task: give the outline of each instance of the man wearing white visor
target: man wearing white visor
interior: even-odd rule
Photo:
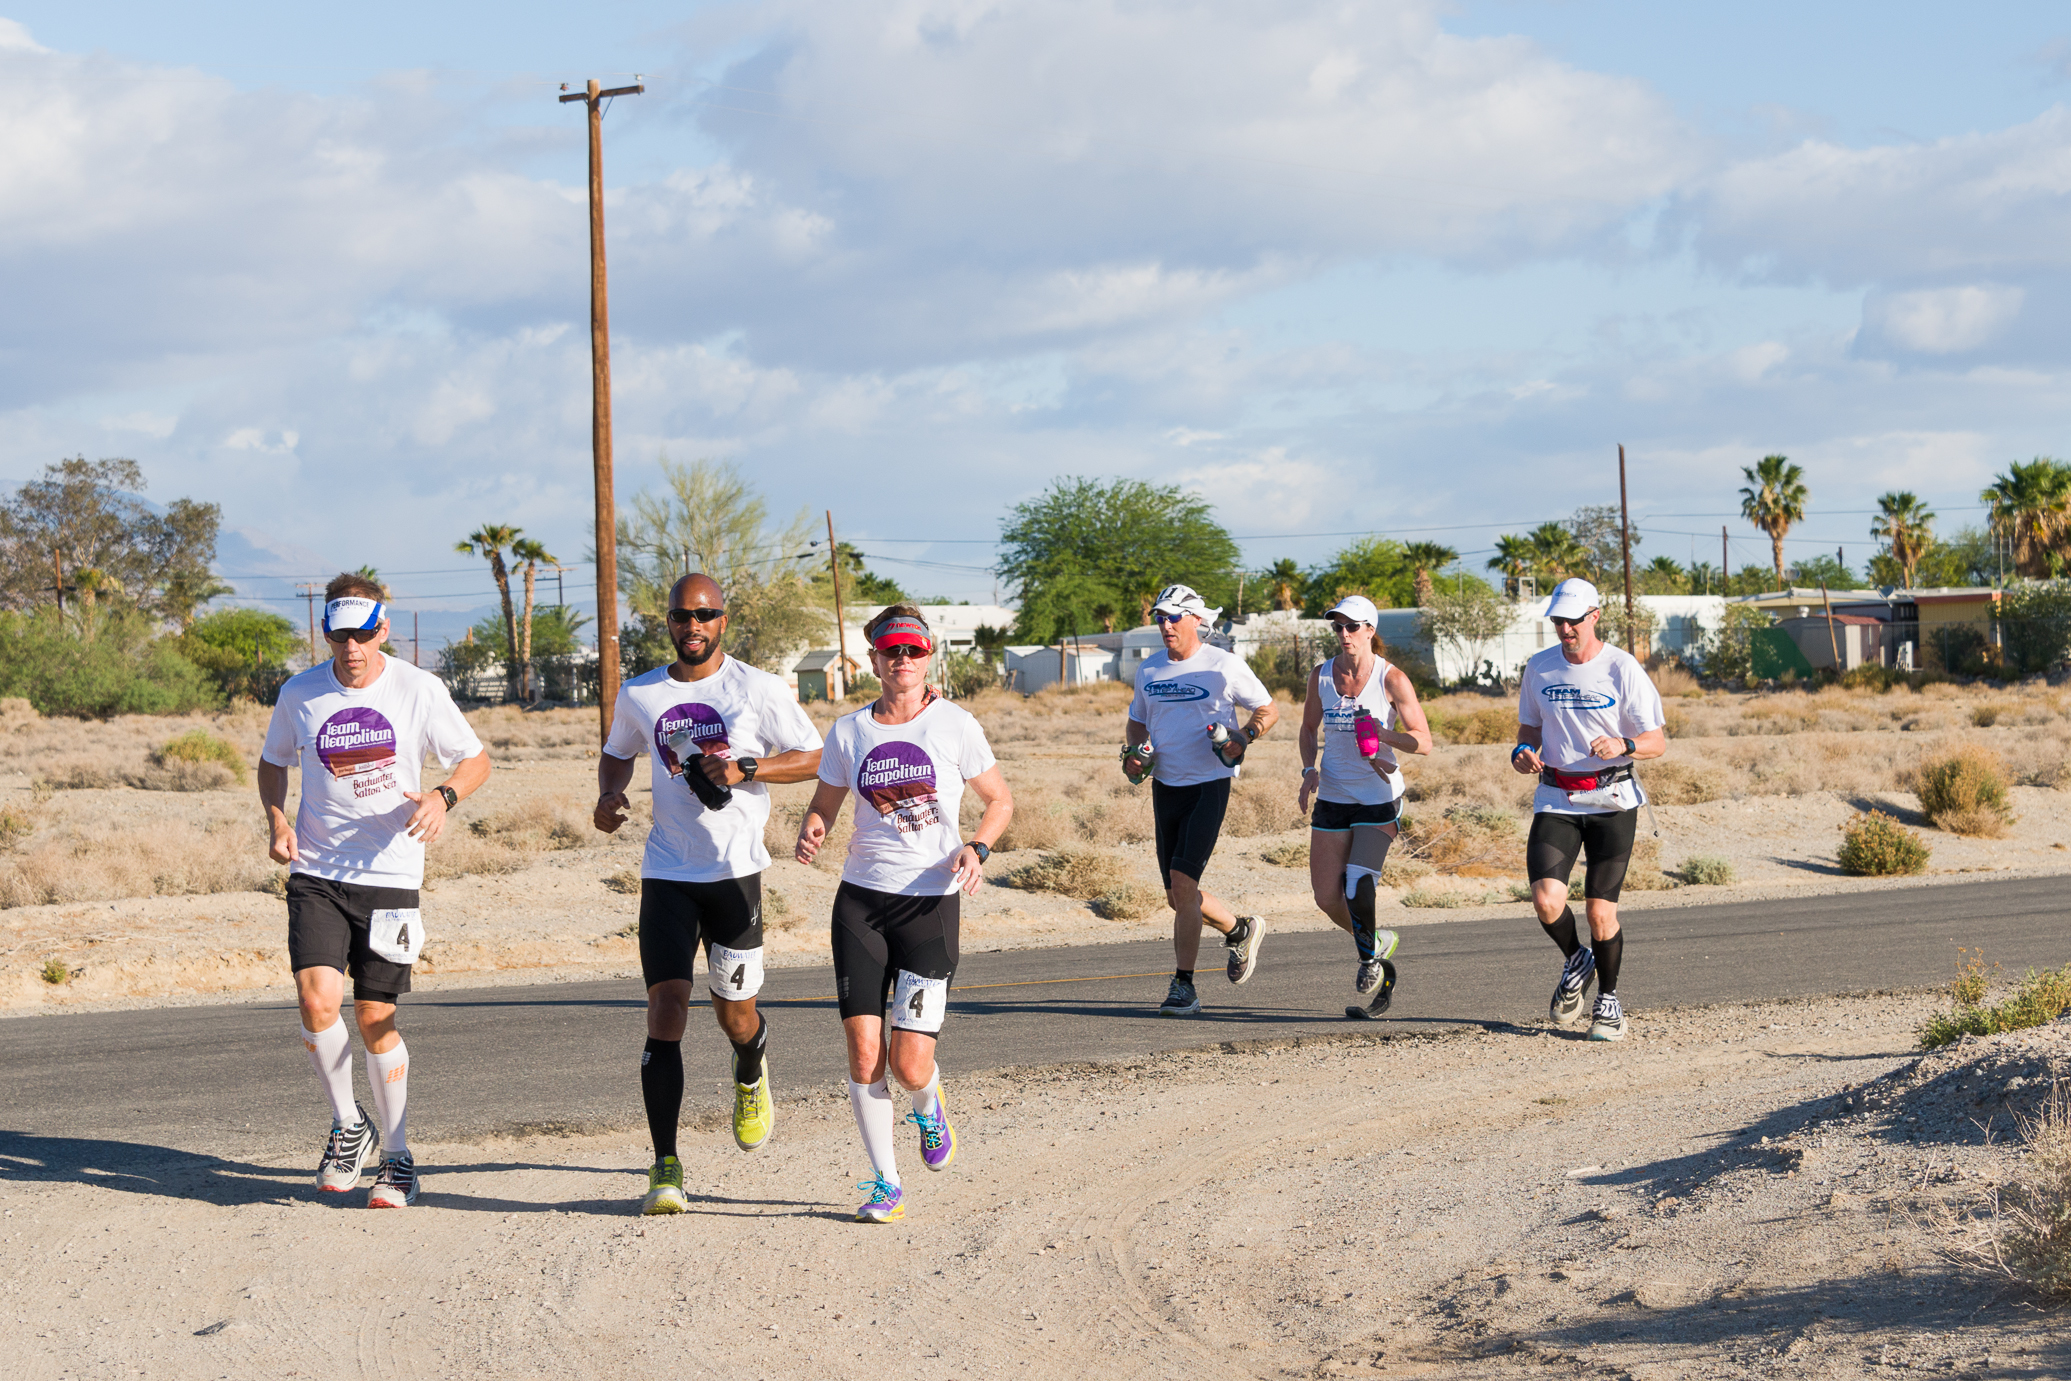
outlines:
[[[1565,1026],[1578,1022],[1592,977],[1598,989],[1588,1036],[1591,1040],[1622,1041],[1627,1029],[1617,991],[1623,944],[1616,906],[1634,844],[1639,806],[1645,801],[1631,764],[1666,753],[1664,717],[1659,693],[1637,659],[1599,638],[1600,596],[1590,581],[1569,578],[1555,587],[1546,613],[1560,642],[1534,655],[1526,664],[1520,691],[1518,741],[1510,756],[1515,771],[1540,777],[1527,847],[1527,865],[1537,917],[1563,953],[1564,962],[1548,1011],[1554,1024]],[[1591,947],[1583,948],[1569,901],[1569,879],[1578,856],[1586,857],[1585,890]]]
[[[380,1157],[368,1207],[393,1208],[415,1202],[419,1180],[405,1136],[409,1056],[395,1023],[396,1002],[410,988],[411,970],[425,938],[418,904],[426,845],[440,837],[450,812],[489,777],[489,756],[438,677],[380,652],[390,629],[384,591],[359,574],[342,574],[327,585],[323,628],[333,656],[286,681],[274,709],[258,769],[258,789],[268,822],[271,858],[291,868],[286,890],[289,958],[297,985],[302,1038],[334,1117],[316,1177],[320,1192],[343,1193],[356,1187],[366,1166]],[[340,1014],[347,975],[353,979],[354,1013],[365,1051],[376,1125],[359,1106],[353,1091],[350,1042]],[[444,785],[426,791],[420,778],[427,753],[452,770]],[[300,766],[302,801],[292,821],[285,811],[289,770]]]
[[[1203,641],[1201,633],[1219,615],[1190,587],[1172,584],[1160,593],[1151,613],[1165,647],[1140,665],[1125,733],[1122,767],[1132,783],[1151,775],[1157,859],[1174,918],[1175,973],[1160,1014],[1187,1017],[1202,1010],[1193,977],[1204,923],[1225,935],[1228,980],[1241,985],[1254,971],[1266,921],[1262,916],[1237,917],[1218,899],[1201,889],[1201,877],[1218,838],[1236,769],[1249,745],[1275,725],[1278,714],[1269,692],[1241,658]],[[1248,720],[1239,725],[1238,710],[1249,711]]]

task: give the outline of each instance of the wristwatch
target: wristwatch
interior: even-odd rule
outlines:
[[[1625,755],[1629,757],[1636,755],[1636,743],[1631,737],[1626,737],[1622,739],[1625,746]]]
[[[754,782],[759,765],[758,760],[753,757],[743,757],[735,760],[735,764],[742,774],[744,781]]]
[[[442,798],[449,813],[457,807],[459,798],[453,789],[445,785],[440,785],[434,789]]]
[[[979,841],[973,840],[968,845],[977,855],[981,864],[988,862],[991,851],[990,847]]]
[[[1247,724],[1244,728],[1243,732],[1245,733],[1247,742],[1255,742],[1260,735],[1260,731],[1256,725]]]

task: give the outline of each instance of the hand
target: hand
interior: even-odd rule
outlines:
[[[954,859],[954,878],[967,895],[974,895],[983,881],[982,865],[974,849],[968,843],[960,848]]]
[[[1599,758],[1607,760],[1625,756],[1626,752],[1625,739],[1621,737],[1608,735],[1599,737],[1591,741],[1590,748],[1592,753]]]
[[[1312,799],[1320,790],[1321,774],[1319,769],[1309,768],[1304,771],[1298,798],[1298,811],[1305,815],[1310,811]]]
[[[593,825],[602,832],[609,834],[615,833],[627,820],[630,803],[628,797],[622,792],[611,792],[600,796],[593,811]]]
[[[795,848],[795,857],[797,862],[808,865],[813,863],[825,840],[827,833],[827,824],[815,813],[809,811],[801,825]]]
[[[270,833],[269,855],[276,863],[290,864],[299,861],[299,851],[293,823],[282,814],[273,821]]]
[[[1537,749],[1527,747],[1524,751],[1516,753],[1511,762],[1513,770],[1521,774],[1535,775],[1545,771],[1545,765]]]
[[[406,825],[406,834],[425,844],[435,841],[441,833],[447,817],[447,809],[443,797],[436,791],[423,792],[404,792],[405,797],[417,803],[417,808]]]
[[[730,787],[745,781],[745,777],[730,759],[711,753],[705,753],[695,760],[695,768],[702,771],[708,780],[721,787]]]

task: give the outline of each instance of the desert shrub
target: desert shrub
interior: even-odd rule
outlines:
[[[1384,862],[1381,879],[1382,886],[1398,889],[1405,888],[1424,878],[1432,875],[1435,870],[1428,864],[1392,849]]]
[[[1727,794],[1727,784],[1723,775],[1715,769],[1678,761],[1660,760],[1644,766],[1638,773],[1649,800],[1661,805],[1693,805],[1719,799]]]
[[[952,699],[965,701],[998,684],[999,675],[986,661],[968,652],[950,652],[944,655],[942,671],[944,682]]]
[[[270,706],[289,675],[287,663],[303,644],[292,623],[280,615],[247,607],[216,610],[194,620],[176,641],[180,652],[210,677],[226,698],[247,698]]]
[[[1707,634],[1702,644],[1701,669],[1707,677],[1732,682],[1742,682],[1751,672],[1753,656],[1752,632],[1772,626],[1773,621],[1768,613],[1752,606],[1729,603],[1725,608],[1721,625]]]
[[[845,699],[851,703],[859,703],[874,700],[882,693],[882,684],[873,676],[866,673],[852,677]]]
[[[1095,914],[1107,919],[1120,920],[1138,920],[1154,914],[1164,906],[1163,899],[1152,888],[1133,882],[1124,882],[1119,886],[1092,899],[1090,905]]]
[[[1680,869],[1681,880],[1687,884],[1696,885],[1721,886],[1730,884],[1734,878],[1734,869],[1730,861],[1722,857],[1709,855],[1697,855],[1686,859]]]
[[[13,808],[0,809],[0,850],[11,850],[33,833],[34,823],[27,813]]]
[[[1279,833],[1308,822],[1296,809],[1294,793],[1281,780],[1265,781],[1247,769],[1246,776],[1233,783],[1221,835],[1227,838],[1240,838]],[[1151,838],[1151,832],[1145,829],[1142,838]]]
[[[2060,970],[2028,970],[2009,997],[1996,1004],[1985,1004],[1986,984],[1982,964],[1974,962],[1959,973],[1951,991],[1953,1010],[1933,1016],[1922,1026],[1919,1037],[1922,1048],[1935,1048],[1969,1035],[1989,1035],[2039,1026],[2053,1021],[2071,1008],[2071,964]]]
[[[1426,823],[1426,817],[1403,821],[1396,848],[1441,873],[1471,877],[1489,877],[1516,872],[1522,861],[1521,833],[1516,817],[1503,808],[1468,804],[1449,806],[1436,823]]]
[[[2071,653],[2071,580],[2021,581],[2008,588],[2002,596],[2000,615],[2004,659],[2009,669],[2024,675],[2048,671]]]
[[[1306,838],[1274,846],[1262,852],[1261,858],[1268,863],[1287,868],[1307,868],[1310,856],[1310,841]]]
[[[1908,683],[1908,673],[1896,667],[1888,667],[1878,663],[1865,663],[1845,672],[1836,683],[1845,689],[1888,693],[1894,686]]]
[[[1844,838],[1838,853],[1838,861],[1844,873],[1859,876],[1913,875],[1926,871],[1930,850],[1916,833],[1879,811],[1871,811],[1858,816],[1844,827]]]
[[[40,975],[45,984],[60,985],[68,981],[72,974],[68,965],[60,959],[53,958],[46,961],[40,970]]]
[[[1480,905],[1485,902],[1482,897],[1470,894],[1419,888],[1405,893],[1400,900],[1403,907],[1415,909],[1454,909]]]
[[[1448,743],[1473,745],[1508,744],[1515,741],[1519,723],[1514,703],[1476,708],[1465,714],[1449,716],[1444,723],[1444,732]]]
[[[1917,791],[1924,811],[1937,826],[1955,834],[1997,837],[2012,817],[2003,763],[1995,752],[1968,744],[1953,753],[1926,762],[1917,773]]]
[[[638,868],[629,866],[620,869],[600,879],[607,890],[624,895],[638,895],[641,890],[641,875]]]
[[[262,834],[255,819],[155,822],[147,831],[96,806],[42,822],[34,841],[0,857],[0,908],[132,897],[192,895],[256,890],[278,867],[266,857]]]
[[[1083,900],[1109,895],[1131,883],[1126,866],[1112,855],[1088,849],[1067,848],[1040,856],[1035,862],[1016,868],[1002,880],[1003,885],[1021,890],[1050,892]]]
[[[519,805],[472,819],[468,823],[469,831],[479,839],[495,842],[508,848],[527,851],[549,851],[584,847],[598,836],[590,819],[568,806],[536,798]]]
[[[2005,706],[1995,703],[1988,703],[1974,707],[1969,718],[1974,726],[1984,728],[1994,726],[2007,711]]]
[[[761,893],[761,908],[765,918],[780,919],[789,917],[793,910],[788,896],[778,888],[764,884]]]
[[[177,714],[216,706],[221,696],[202,671],[178,652],[173,640],[157,637],[149,619],[132,609],[90,608],[60,616],[54,610],[0,615],[0,696],[22,696],[42,714],[104,719],[123,714]]]
[[[2013,1182],[2000,1199],[2007,1206],[1997,1227],[2002,1230],[1996,1255],[2005,1271],[2054,1301],[2071,1300],[2071,1097],[2055,1086],[2036,1117],[2020,1119],[2018,1124],[2025,1151]]]
[[[226,769],[237,784],[245,782],[249,774],[243,754],[232,744],[206,730],[194,729],[169,740],[151,755],[154,765],[164,768],[176,768],[180,766],[205,767],[213,766]]]
[[[1664,699],[1702,697],[1703,691],[1696,677],[1678,662],[1665,661],[1651,668],[1649,673],[1659,693]]]
[[[498,839],[486,837],[471,830],[463,831],[449,828],[426,850],[424,875],[428,880],[437,881],[472,875],[500,875],[520,871],[529,863],[527,854]]]

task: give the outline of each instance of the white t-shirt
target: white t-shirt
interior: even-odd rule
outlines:
[[[1154,750],[1153,775],[1156,781],[1176,788],[1235,776],[1235,771],[1215,756],[1209,737],[1210,725],[1221,722],[1235,735],[1241,730],[1237,709],[1255,710],[1271,702],[1271,695],[1247,664],[1231,652],[1204,642],[1190,658],[1176,662],[1165,649],[1153,654],[1139,666],[1129,718],[1146,726]]]
[[[1560,646],[1549,647],[1533,655],[1526,664],[1520,691],[1519,720],[1542,730],[1541,757],[1546,765],[1568,775],[1586,776],[1596,769],[1631,764],[1631,757],[1597,758],[1588,747],[1597,736],[1635,737],[1663,726],[1665,719],[1658,691],[1639,662],[1622,649],[1607,644],[1585,664],[1570,663]],[[1568,813],[1607,813],[1634,808],[1646,798],[1631,780],[1617,784],[1619,807],[1578,805],[1564,791],[1541,782],[1534,795],[1534,810]]]
[[[917,896],[947,895],[957,888],[952,864],[963,843],[959,814],[966,781],[992,768],[995,761],[979,721],[960,707],[939,697],[929,702],[912,721],[894,726],[877,722],[871,705],[838,719],[830,730],[820,763],[819,780],[849,789],[856,797],[855,826],[842,874],[843,880],[874,891]]]
[[[758,874],[771,864],[763,833],[771,809],[767,786],[757,781],[732,785],[733,798],[721,811],[708,810],[681,779],[682,768],[666,739],[687,727],[705,752],[726,758],[763,757],[789,751],[820,749],[822,739],[787,684],[780,678],[729,656],[716,674],[698,681],[676,681],[663,666],[622,684],[604,753],[626,760],[647,752],[652,761],[654,823],[647,839],[641,876],[674,881],[711,882]]]
[[[296,821],[298,858],[290,871],[358,885],[417,889],[422,884],[424,845],[404,828],[418,806],[403,793],[422,790],[422,765],[427,752],[448,769],[484,749],[437,675],[384,656],[381,672],[369,687],[355,690],[341,685],[329,660],[294,676],[281,688],[262,751],[262,759],[279,767],[301,767],[302,794]]]
[[[1358,750],[1355,722],[1362,708],[1388,730],[1400,727],[1384,685],[1391,664],[1378,657],[1367,681],[1353,697],[1339,696],[1334,683],[1334,658],[1321,664],[1316,673],[1319,701],[1322,708],[1319,799],[1338,803],[1379,804],[1401,799],[1406,785],[1394,750],[1384,743],[1376,757],[1388,775],[1382,776]]]

